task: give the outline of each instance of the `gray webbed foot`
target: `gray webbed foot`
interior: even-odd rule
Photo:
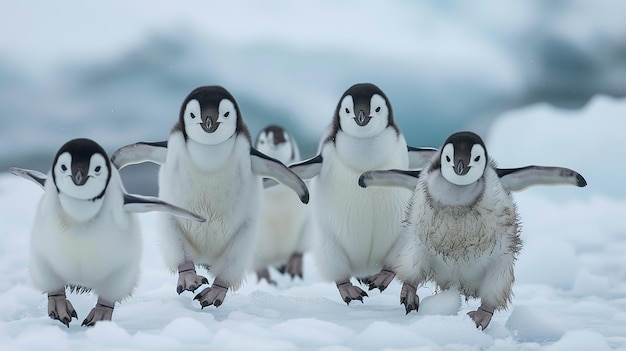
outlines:
[[[114,303],[112,304],[105,302],[100,299],[98,301],[94,308],[90,312],[83,322],[82,321],[82,326],[95,326],[96,322],[103,321],[109,321],[112,319],[112,315],[114,308]]]
[[[481,328],[482,331],[488,326],[493,316],[494,308],[489,307],[485,305],[481,304],[481,306],[475,311],[467,312],[471,319],[475,322],[477,328]]]
[[[257,282],[260,282],[264,279],[271,285],[277,286],[277,282],[270,277],[270,274],[268,269],[266,268],[259,270],[256,272],[257,276]]]
[[[369,278],[369,290],[374,290],[372,289],[378,288],[381,292],[385,290],[394,278],[396,274],[392,271],[387,269],[380,270],[380,272]]]
[[[228,291],[228,287],[219,284],[214,281],[213,286],[206,288],[194,297],[194,300],[198,300],[203,310],[206,307],[213,305],[218,308],[223,302]]]
[[[186,261],[178,266],[179,276],[177,286],[177,293],[180,294],[184,291],[189,291],[193,292],[200,286],[204,284],[208,284],[208,279],[205,277],[197,274],[193,262],[189,261]]]
[[[363,302],[363,297],[368,297],[368,294],[360,288],[354,285],[349,281],[345,281],[341,282],[337,282],[337,287],[339,291],[341,297],[344,302],[349,305],[350,301],[357,300]]]
[[[48,295],[48,314],[51,319],[58,320],[69,328],[69,324],[73,318],[77,318],[77,314],[70,301],[66,299],[66,296],[64,291],[60,292],[50,293]]]
[[[293,280],[296,277],[303,278],[303,257],[302,253],[293,253],[288,260],[286,266],[286,271],[290,276]]]
[[[414,310],[417,312],[419,308],[419,297],[416,293],[416,288],[411,285],[407,283],[403,283],[401,290],[400,299],[401,304],[405,305],[406,314],[408,314]]]

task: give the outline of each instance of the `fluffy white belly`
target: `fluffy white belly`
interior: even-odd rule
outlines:
[[[135,218],[129,215],[128,226],[122,228],[114,226],[112,219],[101,218],[83,224],[75,222],[67,216],[51,217],[34,227],[31,243],[34,254],[41,258],[40,262],[45,262],[66,284],[77,285],[92,288],[121,269],[135,269],[140,262],[139,257],[141,253],[141,236]]]
[[[385,259],[393,246],[398,240],[401,222],[406,204],[410,196],[410,191],[403,189],[375,188],[364,189],[358,186],[358,179],[361,173],[351,169],[338,162],[314,180],[313,185],[314,198],[317,218],[322,234],[328,240],[335,240],[345,253],[350,262],[353,273],[367,275],[374,273],[380,270]]]
[[[232,167],[214,173],[194,172],[175,167],[175,171],[166,168],[160,179],[160,197],[164,200],[191,211],[205,217],[206,222],[202,223],[166,214],[161,215],[166,219],[174,222],[193,251],[188,253],[195,262],[209,264],[223,253],[241,227],[247,225],[254,225],[258,210],[253,207],[258,205],[261,188],[260,179],[251,175],[247,176]],[[162,233],[162,235],[176,235],[172,233]]]

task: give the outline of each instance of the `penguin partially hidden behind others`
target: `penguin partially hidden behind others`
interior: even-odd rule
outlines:
[[[319,154],[314,158],[289,166],[304,179],[311,179],[311,189],[313,193],[314,217],[320,230],[314,237],[312,249],[316,263],[323,278],[335,282],[343,301],[348,304],[355,299],[361,301],[368,295],[365,291],[351,283],[352,276],[367,284],[370,290],[377,288],[382,292],[395,277],[394,267],[395,259],[402,244],[399,235],[405,205],[409,201],[411,192],[405,189],[360,189],[356,181],[364,171],[389,168],[419,168],[425,159],[424,155],[432,155],[433,149],[408,148],[404,137],[394,120],[391,105],[383,91],[372,83],[354,84],[343,93],[335,110],[333,120],[320,144]]]
[[[516,191],[532,185],[551,184],[568,184],[583,187],[587,185],[585,179],[576,172],[566,168],[533,166],[511,169],[498,169],[489,157],[484,143],[479,136],[471,132],[458,132],[450,136],[445,142],[442,149],[421,172],[394,170],[366,172],[358,180],[362,187],[396,186],[414,189],[413,195],[407,208],[404,223],[406,246],[398,257],[395,268],[403,284],[401,291],[401,303],[405,305],[406,313],[419,308],[419,299],[415,289],[431,279],[442,289],[457,288],[465,297],[481,298],[479,309],[468,313],[478,327],[483,329],[488,326],[495,310],[505,309],[512,299],[512,288],[514,281],[514,263],[521,247],[519,216],[510,191]]]
[[[272,178],[292,189],[303,203],[308,203],[309,195],[306,185],[300,178],[279,161],[265,155],[252,147],[250,134],[234,98],[227,90],[219,86],[205,86],[194,89],[183,101],[178,119],[167,142],[148,143],[142,142],[124,147],[116,151],[112,159],[117,167],[148,161],[161,164],[159,175],[159,197],[174,204],[188,208],[206,217],[207,223],[199,223],[166,215],[161,216],[161,246],[166,264],[173,272],[178,271],[177,292],[194,291],[203,284],[208,283],[208,279],[196,273],[196,265],[206,268],[215,278],[211,286],[204,289],[193,298],[203,307],[221,305],[229,288],[236,289],[240,286],[251,261],[256,243],[263,185],[262,178]]]
[[[39,203],[31,234],[30,272],[33,284],[48,295],[48,315],[69,327],[72,318],[77,318],[77,313],[66,296],[66,287],[73,292],[93,291],[98,297],[97,303],[81,324],[89,327],[102,320],[111,320],[115,304],[130,296],[137,283],[140,268],[141,244],[141,234],[137,220],[132,212],[163,211],[198,222],[205,221],[201,217],[152,197],[126,194],[117,171],[113,168],[105,152],[100,145],[89,139],[74,139],[63,145],[57,152],[50,172],[46,175],[36,171],[15,168],[11,168],[12,173],[35,182],[46,191]]]
[[[276,267],[281,273],[289,275],[292,279],[296,277],[303,278],[303,254],[310,249],[310,217],[309,208],[298,201],[287,187],[279,186],[264,190],[260,217],[259,238],[251,268],[256,272],[259,282],[263,279],[273,285],[278,284],[271,278],[268,267]],[[287,165],[301,160],[297,143],[291,134],[281,126],[271,125],[260,131],[256,138],[255,147],[261,152],[282,162]]]

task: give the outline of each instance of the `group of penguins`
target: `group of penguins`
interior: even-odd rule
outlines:
[[[102,147],[90,139],[72,139],[59,149],[47,174],[15,167],[11,171],[40,185],[45,192],[38,205],[31,234],[30,272],[33,285],[48,295],[48,315],[68,326],[77,314],[65,293],[91,291],[99,298],[81,325],[92,326],[98,321],[111,320],[115,304],[130,296],[138,282],[142,244],[136,212],[158,211],[158,233],[165,265],[178,275],[177,292],[195,291],[210,281],[195,270],[204,266],[214,279],[194,297],[202,307],[222,305],[229,289],[238,289],[247,273],[257,272],[258,277],[272,283],[267,267],[280,267],[292,277],[302,277],[302,253],[311,251],[322,278],[335,282],[342,300],[348,303],[369,296],[361,287],[383,291],[396,276],[402,283],[400,299],[407,313],[420,307],[416,288],[432,280],[440,289],[457,288],[467,298],[480,298],[480,308],[468,313],[478,328],[486,329],[495,310],[504,309],[511,300],[515,259],[521,248],[519,216],[511,193],[533,185],[568,184],[583,187],[587,182],[575,171],[560,167],[531,166],[509,169],[497,168],[480,136],[467,130],[450,135],[440,149],[409,147],[394,120],[392,106],[383,91],[372,83],[353,84],[341,97],[315,157],[302,161],[292,135],[277,125],[262,130],[254,143],[235,98],[221,86],[196,87],[185,99],[167,141],[134,143],[119,149],[109,158]],[[159,163],[158,198],[127,194],[124,189],[117,169],[142,162]]]

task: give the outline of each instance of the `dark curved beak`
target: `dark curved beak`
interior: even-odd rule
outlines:
[[[88,178],[89,178],[87,174],[89,174],[83,170],[83,169],[79,167],[80,168],[75,169],[72,175],[72,179],[73,183],[77,186],[81,186],[85,184]]]
[[[216,131],[219,126],[220,122],[217,122],[217,118],[216,116],[214,120],[214,117],[210,116],[204,116],[206,117],[202,117],[202,121],[201,125],[204,131],[208,133],[212,133]]]
[[[360,127],[367,125],[372,118],[368,116],[366,116],[363,110],[360,110],[360,111],[357,117],[354,118],[357,125],[362,126]]]
[[[455,167],[454,168],[455,173],[458,175],[462,176],[468,173],[468,172],[471,167],[465,167],[463,160],[459,160]]]

